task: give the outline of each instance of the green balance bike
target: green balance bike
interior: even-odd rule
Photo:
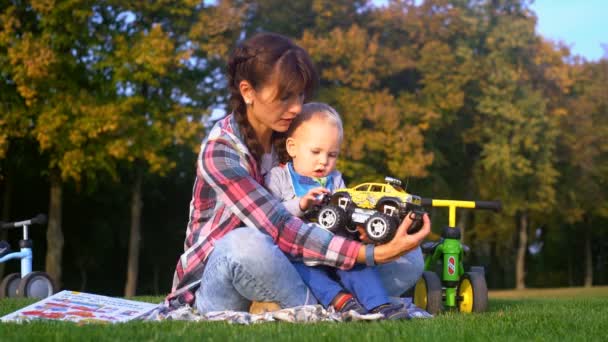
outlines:
[[[440,241],[426,242],[421,245],[422,250],[425,255],[425,270],[415,286],[414,295],[414,304],[432,314],[436,314],[445,310],[450,311],[457,311],[466,313],[475,312],[483,312],[487,309],[488,297],[484,268],[480,266],[472,266],[468,272],[464,272],[463,259],[464,255],[470,248],[460,242],[461,234],[460,229],[456,227],[456,208],[485,209],[499,211],[502,203],[498,201],[465,201],[422,198],[422,206],[449,207],[449,226],[444,228]],[[441,278],[435,271],[437,264],[442,264]]]

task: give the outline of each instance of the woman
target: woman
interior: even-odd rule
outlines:
[[[381,246],[366,245],[333,234],[313,224],[307,224],[289,213],[262,185],[264,176],[277,162],[272,146],[284,142],[281,136],[301,109],[304,99],[310,96],[317,82],[317,76],[307,53],[287,38],[277,34],[263,33],[255,36],[239,45],[233,52],[228,63],[228,85],[231,93],[230,104],[232,113],[215,125],[202,145],[197,162],[197,172],[190,209],[190,218],[186,234],[185,251],[178,261],[171,294],[167,299],[172,306],[187,304],[195,305],[201,313],[224,310],[247,311],[251,301],[276,302],[283,308],[316,303],[286,255],[302,260],[350,270],[355,263],[377,265],[388,294],[397,296],[413,285],[422,272],[423,264],[419,244],[430,231],[430,220],[425,214],[423,228],[413,236],[405,233],[411,222],[408,217],[403,221],[394,239]]]

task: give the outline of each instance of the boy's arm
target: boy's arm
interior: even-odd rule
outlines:
[[[265,185],[271,194],[280,200],[289,213],[295,216],[301,217],[305,214],[300,208],[300,198],[295,195],[288,172],[286,172],[287,168],[282,166],[278,166],[271,169],[265,177]]]

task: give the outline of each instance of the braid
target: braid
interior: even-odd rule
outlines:
[[[262,145],[259,142],[255,134],[254,130],[246,116],[246,110],[242,111],[237,108],[234,110],[234,114],[236,121],[243,136],[245,144],[256,161],[259,164],[264,153]],[[244,102],[242,106],[245,106]]]
[[[291,159],[287,151],[286,146],[287,134],[285,133],[273,132],[272,141],[275,153],[277,154],[279,163],[287,163]]]
[[[243,98],[240,93],[238,85],[243,78],[236,75],[242,75],[244,70],[248,68],[255,56],[255,53],[242,44],[235,49],[228,62],[228,67],[229,89],[231,93],[229,104],[232,109],[235,120],[244,139],[245,144],[256,161],[259,163],[263,154],[263,149],[261,145],[258,141],[254,131],[247,117],[247,106]]]

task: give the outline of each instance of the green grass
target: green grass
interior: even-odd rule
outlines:
[[[518,340],[553,341],[573,340],[582,341],[602,341],[606,339],[608,324],[608,287],[588,289],[508,291],[490,292],[490,309],[487,313],[466,315],[455,313],[447,313],[428,320],[389,322],[322,323],[312,324],[268,323],[249,326],[232,325],[224,323],[197,323],[169,321],[163,322],[138,322],[110,325],[78,325],[62,322],[38,322],[22,324],[0,323],[0,340],[5,341],[23,340],[68,341],[128,340],[132,341],[181,340],[272,340],[296,340],[309,341],[332,340],[424,341],[511,341]],[[0,300],[0,317],[32,302],[30,300]],[[142,298],[152,302],[159,302],[159,298]]]

